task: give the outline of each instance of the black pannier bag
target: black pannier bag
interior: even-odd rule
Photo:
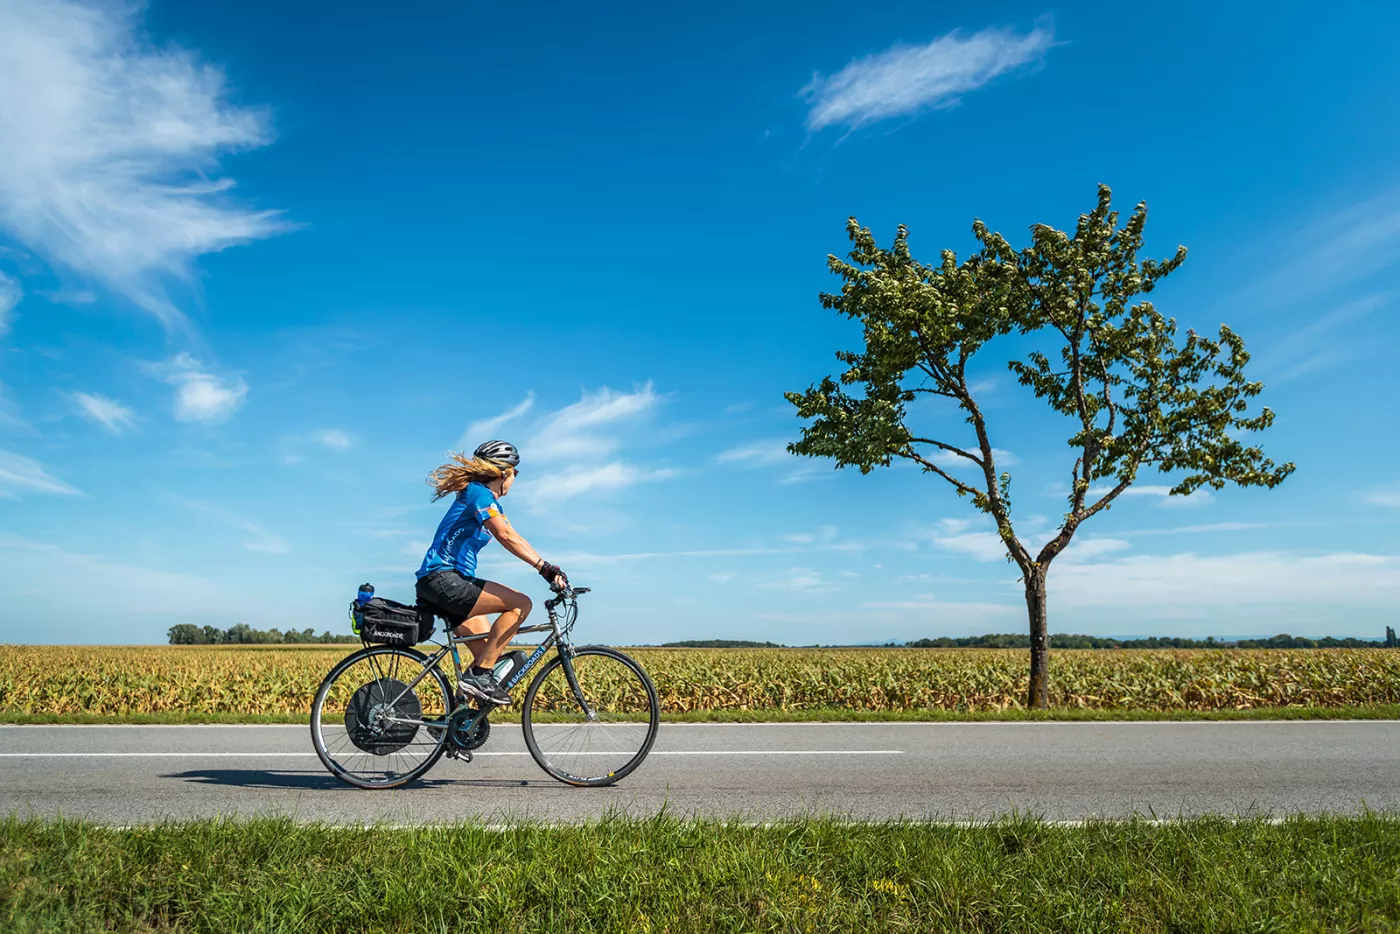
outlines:
[[[380,597],[375,597],[363,604],[356,602],[351,604],[352,629],[365,643],[405,647],[411,647],[427,639],[432,635],[435,623],[433,615],[424,608],[410,606]]]

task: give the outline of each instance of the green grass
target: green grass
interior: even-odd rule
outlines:
[[[647,820],[613,818],[582,826],[510,825],[501,830],[470,824],[409,829],[341,829],[276,820],[158,825],[114,830],[72,821],[0,820],[0,929],[17,934],[45,931],[278,932],[748,932],[752,931],[1217,932],[1393,931],[1400,928],[1400,823],[1371,815],[1291,819],[1281,824],[1211,818],[1159,825],[1138,821],[1063,827],[1018,818],[981,826],[855,825],[813,819],[757,828],[663,817]]]
[[[769,709],[700,711],[662,715],[663,722],[685,723],[870,722],[1001,722],[1072,721],[1079,722],[1286,720],[1334,720],[1349,719],[1400,720],[1400,705],[1379,705],[1359,707],[1271,707],[1201,711],[1185,710],[1165,711],[1133,709],[1059,708],[1042,711],[1021,710],[985,711],[930,710],[876,711],[835,708],[796,710]],[[120,714],[27,714],[0,710],[0,724],[128,724],[309,723],[309,714],[267,714],[171,712]],[[519,712],[507,709],[493,714],[494,722],[519,722]]]

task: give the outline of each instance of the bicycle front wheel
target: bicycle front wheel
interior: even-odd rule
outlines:
[[[563,783],[581,786],[607,786],[630,774],[650,752],[659,727],[659,700],[651,679],[636,661],[613,648],[588,645],[550,660],[531,682],[522,704],[522,726],[528,751],[545,772]]]

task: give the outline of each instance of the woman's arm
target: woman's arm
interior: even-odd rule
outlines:
[[[508,551],[537,570],[545,564],[544,560],[513,527],[505,515],[498,515],[487,520],[483,525],[493,537]]]

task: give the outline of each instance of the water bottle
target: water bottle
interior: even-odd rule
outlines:
[[[506,686],[525,664],[527,657],[523,651],[515,650],[501,656],[493,667],[493,674],[498,684]]]
[[[371,584],[365,583],[360,586],[357,596],[356,601],[359,606],[363,606],[369,602],[374,596],[374,589]]]

